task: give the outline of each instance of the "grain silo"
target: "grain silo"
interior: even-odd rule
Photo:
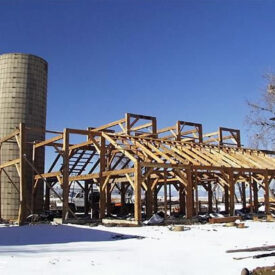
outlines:
[[[28,127],[32,127],[45,129],[46,119],[47,85],[47,62],[41,58],[33,55],[18,53],[10,53],[0,55],[0,138],[10,134],[20,123],[24,123]],[[19,187],[19,178],[15,167],[7,167],[5,173],[1,173],[1,215],[3,219],[15,219],[18,217],[19,201],[19,195],[15,188],[8,177],[10,177],[16,186]],[[1,161],[4,162],[18,157],[18,148],[17,144],[10,143],[3,145],[1,157]],[[32,171],[29,166],[26,172],[27,194],[28,192],[27,202],[29,206],[31,205]],[[37,194],[37,200],[35,204],[37,210],[42,209],[43,197],[43,186],[41,186]],[[27,134],[27,140],[31,142],[35,140],[41,140],[45,137],[43,132],[39,132],[35,134]],[[42,150],[38,156],[38,169],[43,171],[44,165],[44,153]],[[31,155],[32,144],[29,144],[27,148],[27,154]]]

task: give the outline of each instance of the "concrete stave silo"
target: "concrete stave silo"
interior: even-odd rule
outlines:
[[[46,121],[47,85],[47,76],[48,66],[47,62],[43,59],[34,55],[17,53],[0,54],[0,138],[9,134],[21,123],[25,123],[26,127],[31,127],[45,129]],[[7,167],[5,173],[1,173],[1,217],[4,219],[16,219],[18,215],[19,201],[19,195],[15,187],[11,184],[9,179],[6,174],[7,173],[17,187],[19,187],[19,178],[15,167]],[[1,150],[1,163],[17,158],[19,153],[17,144],[10,143],[4,144]],[[27,154],[30,159],[32,146],[31,142],[44,139],[44,132],[28,133],[26,137],[29,143],[27,146]],[[28,208],[30,209],[31,205],[32,177],[32,171],[29,166],[26,171],[27,197]],[[37,193],[35,205],[38,211],[42,209],[43,197],[43,186],[41,185]],[[44,152],[40,151],[36,157],[38,170],[43,171],[44,167]]]

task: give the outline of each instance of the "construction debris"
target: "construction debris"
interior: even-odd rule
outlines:
[[[264,251],[271,251],[275,250],[275,245],[270,245],[266,246],[254,247],[249,248],[237,249],[231,250],[227,250],[226,253],[232,253],[243,252],[247,252]]]
[[[209,221],[210,224],[219,223],[223,223],[236,222],[234,221],[239,220],[242,218],[239,216],[231,216],[227,217],[222,217],[210,218]]]
[[[247,258],[257,259],[267,257],[275,256],[275,252],[271,252],[273,253],[264,254],[260,254],[251,256],[239,257],[234,257],[232,258],[236,260],[249,259]]]
[[[154,214],[149,220],[144,222],[145,225],[158,225],[163,224],[164,220],[164,214],[161,212]]]

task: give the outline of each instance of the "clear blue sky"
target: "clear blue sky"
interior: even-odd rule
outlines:
[[[11,52],[20,52],[36,54],[46,59],[49,64],[48,105],[47,129],[61,129],[65,127],[82,128],[89,126],[97,126],[123,117],[125,112],[130,112],[156,116],[160,127],[171,125],[179,119],[203,123],[205,131],[215,131],[218,126],[223,126],[244,129],[244,120],[247,113],[246,99],[258,98],[264,86],[263,74],[275,69],[275,1],[253,0],[188,1],[180,0],[86,0],[0,0],[0,53]],[[242,137],[245,143],[245,134],[243,130]]]

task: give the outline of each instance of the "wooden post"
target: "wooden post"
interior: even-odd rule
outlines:
[[[242,199],[243,209],[246,209],[246,189],[245,182],[242,182],[241,188],[242,190]]]
[[[27,212],[27,204],[26,200],[27,192],[27,188],[25,180],[25,162],[24,158],[25,154],[25,124],[21,123],[20,122],[19,129],[20,130],[19,137],[19,142],[20,146],[19,150],[20,166],[20,176],[19,174],[20,182],[20,204],[19,208],[18,221],[19,225],[23,225],[25,221]]]
[[[125,122],[126,134],[129,135],[131,134],[130,129],[130,115],[131,114],[127,113],[125,115]]]
[[[254,207],[254,212],[257,213],[258,211],[258,185],[256,181],[254,179],[253,181],[253,189],[252,187],[253,191],[253,193],[254,201],[253,199]]]
[[[32,168],[32,188],[31,205],[31,212],[32,214],[35,213],[35,208],[36,194],[36,190],[34,190],[35,184],[34,174],[34,170]],[[35,167],[36,165],[36,150],[34,144],[35,146],[35,141],[32,147],[32,162]]]
[[[152,182],[150,178],[150,175],[146,181],[147,185],[146,200],[146,217],[147,219],[151,218],[152,214],[152,192],[151,188]]]
[[[269,183],[268,178],[268,174],[267,170],[264,174],[264,187],[265,191],[264,198],[265,207],[265,211],[267,215],[270,214],[270,209],[269,194]]]
[[[2,170],[0,167],[0,222],[2,218],[2,208],[1,206],[2,204],[1,199],[2,197],[2,193],[1,189],[2,191],[1,176]],[[0,166],[2,163],[1,159],[2,153],[2,149],[1,151],[2,147],[2,143],[0,143]]]
[[[167,216],[167,176],[166,169],[164,169],[164,217],[166,220]]]
[[[44,206],[44,210],[49,210],[50,208],[50,187],[49,188],[48,184],[50,185],[50,183],[46,184],[45,187],[45,195]]]
[[[89,185],[87,179],[84,183],[84,213],[87,217],[88,214],[89,208]]]
[[[105,142],[105,138],[101,136],[100,139],[100,170],[99,174],[100,178],[99,177],[100,183],[100,205],[99,203],[100,211],[99,215],[100,219],[101,219],[105,217],[106,201],[106,192],[104,188],[103,187],[105,179],[105,177],[103,177],[103,172],[105,171],[106,163],[106,156],[105,158],[106,151]]]
[[[106,187],[106,192],[107,204],[107,208],[106,206],[107,210],[107,215],[110,215],[111,213],[111,184],[108,183]]]
[[[192,196],[193,188],[192,175],[191,168],[187,168],[186,170],[187,178],[186,197],[186,217],[187,219],[191,219],[193,214],[193,200]]]
[[[252,180],[251,173],[249,173],[249,195],[250,199],[249,197],[250,202],[249,200],[250,206],[250,213],[253,213],[253,201],[252,186]]]
[[[152,120],[152,131],[154,138],[157,138],[158,137],[157,132],[157,122],[156,117],[153,117]]]
[[[228,215],[229,212],[229,189],[227,185],[225,185],[224,188],[224,197],[225,211]]]
[[[170,182],[168,188],[169,186],[169,209],[170,215],[171,217],[172,209],[172,199],[171,188],[171,184]]]
[[[121,206],[123,210],[124,213],[125,203],[125,196],[126,192],[125,183],[121,183],[120,193],[121,197]]]
[[[140,222],[141,222],[141,179],[141,170],[140,163],[138,162],[136,162],[134,166],[135,170],[134,179],[134,193],[135,197],[134,208],[134,213],[135,221]]]
[[[62,185],[63,191],[63,202],[62,219],[62,223],[64,223],[68,217],[69,211],[69,133],[68,129],[64,129],[63,134],[63,181]]]
[[[154,194],[153,199],[154,213],[157,213],[158,211],[158,185],[156,185],[153,191]]]
[[[235,188],[234,175],[232,170],[230,168],[229,173],[229,194],[230,198],[229,203],[230,207],[229,212],[230,216],[233,216],[235,212]]]
[[[179,186],[179,202],[180,212],[181,214],[185,214],[185,191],[184,187],[182,183],[180,183]]]
[[[213,212],[213,193],[211,183],[209,183],[208,186],[208,211],[209,213]]]
[[[195,170],[195,215],[198,215],[199,213],[199,202],[198,187],[198,181],[197,174],[197,170]]]

